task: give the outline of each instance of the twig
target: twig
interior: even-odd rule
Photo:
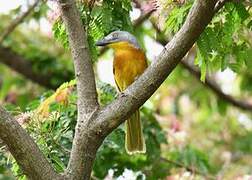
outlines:
[[[161,156],[160,160],[174,165],[178,167],[183,168],[190,172],[194,174],[197,174],[203,176],[208,179],[212,179],[213,180],[217,178],[211,175],[205,174],[207,173],[202,172],[197,169],[196,168],[187,166],[179,162],[175,161],[162,157]]]
[[[133,0],[134,4],[135,2],[135,7],[137,8],[141,8],[141,3],[137,0]]]
[[[229,2],[233,0],[219,0],[216,4],[214,10],[216,12],[217,12],[224,6],[226,2]]]
[[[152,15],[152,13],[156,11],[158,7],[156,0],[149,1],[148,3],[150,7],[146,10],[145,11],[142,7],[142,5],[138,0],[134,0],[135,3],[137,8],[139,8],[141,11],[141,15],[138,19],[133,22],[133,27],[135,28],[139,26],[140,25]]]
[[[40,0],[36,0],[27,10],[28,11],[24,12],[21,16],[19,16],[12,22],[11,23],[4,31],[1,35],[0,38],[0,45],[10,33],[21,23],[22,23],[25,18],[29,15],[38,4]]]
[[[140,16],[140,17],[133,22],[133,26],[134,28],[139,26],[140,25],[151,16],[151,14],[156,10],[154,9],[153,9],[149,11]]]

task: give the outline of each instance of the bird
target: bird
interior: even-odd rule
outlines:
[[[118,30],[112,32],[103,38],[97,41],[95,46],[107,46],[113,49],[114,53],[113,65],[113,69],[114,79],[118,89],[121,92],[125,90],[129,86],[144,72],[147,67],[147,60],[144,51],[140,47],[139,43],[137,41],[136,37],[127,31],[122,31]],[[146,153],[146,146],[143,134],[142,124],[141,122],[139,109],[138,108],[126,121],[125,148],[127,153],[131,155],[138,153]]]

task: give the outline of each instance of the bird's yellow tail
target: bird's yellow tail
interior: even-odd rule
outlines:
[[[146,151],[146,147],[144,139],[142,130],[142,126],[140,117],[140,113],[138,109],[126,122],[126,130],[125,147],[128,154],[141,153],[145,153]]]

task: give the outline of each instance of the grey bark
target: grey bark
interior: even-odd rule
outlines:
[[[98,146],[100,139],[93,139],[94,137],[90,135],[90,125],[92,124],[93,116],[98,108],[97,94],[96,90],[94,74],[92,63],[88,46],[86,33],[80,18],[80,15],[75,4],[75,0],[60,0],[59,3],[62,15],[63,20],[66,26],[67,31],[71,49],[72,56],[74,61],[75,73],[77,81],[78,107],[77,124],[75,129],[75,133],[70,159],[67,170],[67,174],[70,179],[89,179],[92,170],[92,166]]]

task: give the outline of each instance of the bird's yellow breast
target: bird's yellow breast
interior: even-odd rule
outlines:
[[[114,77],[117,85],[120,91],[122,91],[127,88],[130,84],[134,82],[137,77],[142,74],[147,67],[147,63],[146,58],[144,52],[140,49],[135,48],[134,46],[126,42],[120,42],[118,43],[114,43],[110,45],[114,50],[114,56],[113,67]]]

